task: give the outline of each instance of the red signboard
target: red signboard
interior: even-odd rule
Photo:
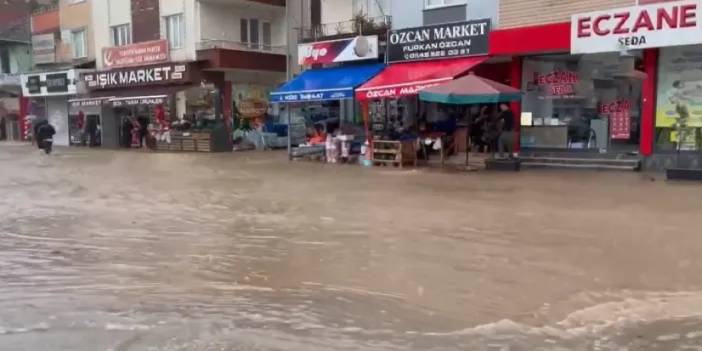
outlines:
[[[113,68],[133,66],[144,65],[169,61],[169,48],[167,40],[163,40],[151,41],[115,47],[104,48],[102,52],[103,62],[105,68]]]
[[[627,100],[619,100],[607,103],[600,104],[598,109],[600,114],[609,117],[611,139],[629,139],[631,135],[631,119],[630,115],[631,109],[631,103]]]

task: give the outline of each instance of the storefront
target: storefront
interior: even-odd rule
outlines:
[[[90,92],[89,99],[78,101],[73,111],[76,111],[76,121],[89,120],[86,109],[102,116],[99,130],[105,147],[141,148],[146,146],[153,149],[173,151],[201,151],[206,152],[231,150],[228,140],[227,129],[221,113],[220,93],[213,83],[208,82],[197,62],[166,63],[143,66],[117,68],[111,70],[85,74],[81,77]]]
[[[56,130],[56,134],[54,137],[54,144],[61,146],[69,146],[71,142],[69,122],[69,105],[68,100],[76,96],[85,92],[80,82],[80,75],[86,71],[71,69],[62,71],[30,73],[21,75],[22,91],[23,96],[29,99],[28,115],[47,120]]]
[[[524,94],[522,101],[521,124],[521,145],[523,149],[587,150],[598,152],[620,152],[627,153],[638,152],[640,144],[642,73],[637,75],[636,67],[641,67],[641,55],[634,54],[624,57],[617,53],[588,55],[546,55],[526,57],[523,62],[522,90]]]
[[[348,146],[345,150],[351,152],[350,147],[358,154],[365,139],[361,115],[354,97],[355,89],[380,72],[386,66],[381,63],[379,41],[377,36],[361,36],[355,38],[300,44],[298,47],[299,65],[309,68],[298,76],[270,94],[271,102],[275,103],[279,118],[277,124],[287,128],[277,128],[285,132],[289,139],[290,146],[302,146],[295,151],[295,155],[325,154],[325,135],[334,136],[329,142],[333,144],[337,142]],[[327,156],[328,161],[336,158]],[[350,159],[349,155],[344,155],[343,158]]]
[[[473,71],[480,69],[479,74],[495,80],[505,80],[500,74],[501,65],[494,66],[487,64],[489,48],[490,19],[470,21],[396,30],[389,33],[387,60],[389,64],[384,71],[356,90],[356,97],[362,104],[369,131],[368,132],[374,143],[390,144],[402,140],[414,140],[417,134],[428,133],[427,128],[436,132],[431,135],[446,135],[448,139],[462,140],[459,149],[466,150],[465,144],[469,111],[465,106],[445,106],[435,103],[421,103],[417,97],[421,90],[447,82]],[[390,151],[371,147],[374,152],[390,153]],[[407,152],[407,159],[411,158],[411,152]],[[381,158],[373,157],[379,163]],[[413,141],[407,142],[408,148]]]
[[[23,123],[22,119],[27,102],[21,95],[21,80],[19,74],[10,74],[0,73],[0,141],[18,141],[23,140]]]
[[[522,103],[513,105],[521,121],[521,147],[524,152],[556,152],[560,155],[579,157],[584,151],[617,158],[635,154],[643,157],[645,169],[662,170],[681,162],[680,167],[702,167],[702,124],[699,120],[702,111],[697,111],[702,104],[702,26],[699,20],[702,0],[680,0],[572,15],[571,22],[501,30],[491,34],[491,57],[512,57],[511,72],[513,86],[522,89],[525,94]]]

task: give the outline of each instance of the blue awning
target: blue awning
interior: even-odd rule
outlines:
[[[293,102],[316,101],[350,99],[354,98],[354,89],[369,80],[383,70],[385,66],[384,64],[371,64],[369,65],[360,65],[319,69],[312,69],[305,71],[299,76],[283,85],[281,88],[271,93],[271,102]]]

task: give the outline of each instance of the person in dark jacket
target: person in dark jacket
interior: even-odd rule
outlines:
[[[56,133],[55,129],[48,121],[44,120],[36,125],[34,129],[37,141],[37,148],[44,150],[47,154],[51,153],[53,142],[53,137]]]

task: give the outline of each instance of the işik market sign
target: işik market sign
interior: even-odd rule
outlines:
[[[155,66],[120,69],[86,74],[83,75],[83,80],[90,89],[105,89],[154,85],[164,85],[172,83],[180,83],[187,82],[188,78],[188,64],[165,64]]]
[[[702,42],[702,23],[700,23],[700,11],[702,7],[702,0],[687,0],[659,3],[648,5],[593,12],[574,15],[571,22],[571,53],[578,54],[621,51],[626,50],[698,44]]]
[[[390,31],[388,42],[388,62],[416,61],[482,55],[488,55],[489,45],[490,19],[482,19],[480,20],[470,21],[396,30]]]

